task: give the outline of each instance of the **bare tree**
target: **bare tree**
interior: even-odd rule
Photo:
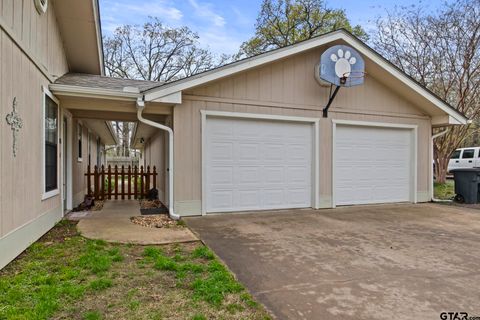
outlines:
[[[480,0],[460,0],[450,3],[446,3],[436,12],[428,11],[421,7],[402,7],[396,9],[377,21],[377,31],[373,39],[374,47],[387,58],[412,77],[471,119],[478,120],[480,115]],[[446,179],[447,167],[451,153],[467,139],[479,130],[478,126],[452,126],[448,133],[435,141],[434,146],[435,175],[438,182],[444,183]]]
[[[186,27],[174,28],[165,27],[158,18],[152,18],[142,26],[134,25],[127,25],[117,28],[112,36],[104,38],[105,69],[109,76],[125,78],[167,82],[198,73],[209,69],[215,66],[215,59],[209,50],[200,47],[198,41],[198,35]]]

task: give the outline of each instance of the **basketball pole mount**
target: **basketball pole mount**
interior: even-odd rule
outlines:
[[[330,106],[335,98],[341,86],[336,86],[336,87],[332,94],[331,90],[333,85],[330,86],[330,90],[329,99],[327,104],[323,109],[323,118],[328,118],[328,110]]]

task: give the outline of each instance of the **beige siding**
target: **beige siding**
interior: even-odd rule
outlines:
[[[149,140],[145,143],[144,156],[144,163],[141,164],[145,166],[150,166],[152,171],[155,165],[158,174],[157,177],[157,188],[159,192],[159,199],[165,204],[166,177],[166,157],[165,148],[167,144],[166,141],[167,136],[164,131],[158,130],[158,132],[148,139]]]
[[[11,39],[2,28],[0,34],[0,138],[0,193],[0,237],[35,219],[44,213],[62,205],[58,196],[42,201],[42,168],[43,164],[42,153],[43,144],[42,135],[43,114],[42,107],[43,95],[41,86],[48,86],[49,81]],[[12,153],[12,131],[5,121],[5,116],[12,111],[12,103],[14,96],[18,100],[17,109],[20,116],[23,120],[23,126],[18,135],[18,151],[16,159]],[[2,1],[2,17],[11,22],[11,26],[22,30],[23,23],[18,23],[19,10],[13,3],[22,3],[22,1]],[[51,67],[60,73],[66,72],[65,66],[59,57],[60,65],[52,59]],[[41,30],[32,29],[36,32],[28,31],[29,37]],[[48,58],[48,53],[44,53],[45,59]],[[47,22],[40,23],[46,27]],[[32,0],[24,2],[30,4]],[[24,25],[31,25],[26,21]],[[37,46],[36,42],[31,47]],[[55,44],[52,39],[51,45]]]
[[[318,49],[304,54],[281,61],[188,91],[184,96],[184,103],[174,108],[175,154],[175,202],[178,208],[185,208],[188,202],[190,209],[177,210],[182,214],[198,214],[201,206],[201,119],[200,110],[209,110],[283,115],[321,118],[320,127],[320,201],[322,206],[329,206],[331,200],[332,178],[331,174],[332,160],[332,119],[337,119],[408,124],[418,125],[418,158],[417,193],[422,195],[420,200],[425,200],[430,189],[429,144],[431,128],[430,118],[424,115],[419,109],[374,78],[368,76],[364,85],[352,88],[342,88],[332,106],[328,119],[322,118],[322,110],[328,99],[328,88],[320,87],[314,79],[313,74],[314,66],[320,55]]]
[[[318,110],[328,102],[329,87],[320,87],[314,78],[314,67],[322,52],[318,49],[287,59],[269,64],[263,67],[242,73],[214,83],[190,90],[185,93],[188,99],[191,95],[195,98],[207,97],[216,98],[212,101],[237,103],[235,102],[249,102],[254,105],[262,105],[298,109]],[[381,81],[367,75],[364,85],[340,90],[331,109],[374,114],[378,113],[396,115],[423,115],[421,110],[412,105],[405,99],[383,85]]]
[[[2,27],[16,39],[18,46],[30,56],[32,60],[38,63],[43,72],[50,76],[60,76],[67,72],[68,67],[59,29],[57,23],[53,6],[53,1],[49,1],[48,11],[42,15],[37,14],[33,0],[0,0],[0,20]]]

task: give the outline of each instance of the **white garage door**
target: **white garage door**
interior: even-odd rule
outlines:
[[[410,201],[411,197],[412,175],[412,131],[405,129],[396,129],[376,127],[337,125],[336,133],[335,170],[335,201],[337,205],[367,204],[378,203],[401,202]]]
[[[252,210],[311,207],[312,199],[312,170],[313,126],[310,124],[280,121],[271,121],[231,118],[207,118],[205,159],[206,171],[206,212],[220,212]]]

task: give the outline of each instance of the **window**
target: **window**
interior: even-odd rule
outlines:
[[[454,151],[451,157],[451,159],[458,159],[460,158],[461,150],[457,150],[455,151]]]
[[[83,134],[83,128],[81,124],[79,122],[77,125],[77,129],[78,153],[78,161],[82,161],[82,143],[83,137],[82,132]]]
[[[467,149],[463,151],[462,159],[470,159],[474,158],[474,151],[476,150],[472,149]]]
[[[44,123],[43,127],[44,133],[44,189],[43,200],[58,193],[58,120],[58,103],[53,99],[55,98],[45,88],[44,93]]]

